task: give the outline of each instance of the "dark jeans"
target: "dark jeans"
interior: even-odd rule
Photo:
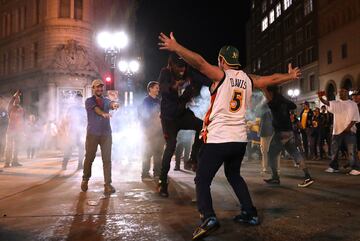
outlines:
[[[346,132],[338,135],[333,135],[332,140],[332,150],[331,161],[329,166],[333,168],[334,169],[339,169],[338,156],[339,151],[343,141],[346,146],[346,147],[348,154],[349,163],[352,168],[358,168],[358,166],[356,162],[356,154],[357,150],[356,143],[356,137],[355,133],[350,132]]]
[[[175,151],[177,140],[177,135],[180,130],[194,130],[196,131],[191,153],[191,160],[195,162],[197,161],[197,156],[200,148],[203,142],[199,137],[202,127],[202,120],[196,117],[192,111],[186,110],[184,114],[176,120],[171,120],[161,119],[163,132],[165,138],[166,144],[162,159],[162,166],[160,178],[161,182],[167,182],[167,176],[170,169],[170,165],[171,159]]]
[[[328,147],[328,156],[331,156],[331,136],[330,129],[328,128],[322,128],[324,129],[320,129],[320,157],[323,158],[325,153],[324,146],[326,140],[326,143]]]
[[[311,152],[314,157],[318,157],[318,151],[319,141],[320,137],[319,130],[315,129],[313,129],[311,136],[311,147],[312,151]]]
[[[161,137],[161,132],[160,136],[153,137],[155,136],[146,136],[147,140],[144,152],[142,166],[142,176],[147,175],[148,175],[150,170],[151,158],[153,158],[153,172],[154,176],[159,176],[161,171],[161,159],[164,148],[164,143]]]
[[[184,154],[184,163],[186,163],[189,159],[190,156],[191,142],[178,142],[176,147],[175,156],[176,167],[180,168],[181,159],[183,152]]]
[[[64,151],[64,155],[63,162],[62,166],[66,168],[69,160],[70,160],[74,146],[78,148],[78,166],[80,169],[83,165],[84,155],[84,144],[82,140],[81,139],[81,133],[74,133],[73,132],[74,136],[70,137],[67,144],[66,142],[66,145]]]
[[[246,149],[247,143],[233,142],[228,143],[207,143],[202,146],[199,155],[198,166],[195,179],[196,186],[197,202],[199,212],[203,215],[205,219],[215,215],[212,203],[212,199],[210,189],[211,184],[214,177],[221,166],[224,163],[225,176],[232,187],[241,205],[243,211],[256,215],[256,210],[253,205],[249,191],[246,183],[240,174],[241,165]]]
[[[272,171],[272,174],[273,178],[277,179],[279,178],[278,173],[277,163],[277,159],[283,149],[285,149],[289,154],[291,156],[294,158],[295,163],[300,165],[302,169],[306,168],[304,159],[296,144],[293,131],[275,131],[274,135],[271,141],[269,149],[269,165]]]
[[[310,151],[311,151],[309,147],[310,145],[309,146],[310,134],[310,129],[308,128],[304,129],[302,129],[300,130],[302,139],[303,147],[305,156],[308,157],[310,156]]]
[[[104,179],[105,183],[106,184],[110,184],[112,182],[111,177],[111,156],[112,140],[112,136],[110,135],[97,136],[95,135],[87,134],[86,138],[85,149],[86,152],[85,157],[83,175],[83,180],[89,180],[91,176],[91,170],[92,164],[96,156],[97,149],[98,145],[100,145],[103,164]]]

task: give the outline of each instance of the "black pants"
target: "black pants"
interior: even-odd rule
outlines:
[[[331,156],[331,136],[330,129],[328,128],[324,128],[320,129],[320,157],[323,158],[324,156],[325,151],[324,150],[325,140],[328,147],[328,156]]]
[[[215,215],[213,208],[210,187],[213,179],[219,169],[223,163],[226,177],[233,189],[242,207],[242,210],[252,214],[256,214],[256,210],[253,205],[247,185],[243,178],[241,177],[240,172],[241,165],[245,152],[247,143],[233,142],[228,143],[208,143],[203,145],[199,154],[198,167],[195,178],[197,199],[198,209],[205,219]]]
[[[308,158],[310,156],[309,143],[309,136],[310,132],[308,128],[306,129],[301,129],[301,134],[303,146],[305,156]]]
[[[161,137],[161,133],[160,131],[160,136],[150,135],[152,134],[146,134],[147,141],[143,155],[142,168],[142,176],[145,176],[149,174],[151,163],[151,158],[153,158],[153,175],[155,176],[159,176],[161,171],[161,156],[163,152],[164,148],[164,142],[162,138]]]
[[[110,135],[98,136],[95,135],[87,134],[86,139],[85,149],[86,151],[84,165],[83,176],[83,180],[88,180],[91,176],[91,170],[92,164],[96,156],[97,149],[98,145],[100,145],[103,164],[104,179],[105,183],[106,184],[110,184],[112,182],[111,177],[111,156],[112,140],[112,136]]]
[[[319,130],[316,130],[314,129],[311,135],[311,147],[312,151],[311,152],[313,156],[317,158],[318,156],[318,151],[319,141],[320,137]]]
[[[166,144],[162,159],[162,166],[160,178],[161,182],[167,182],[167,176],[170,169],[170,165],[171,159],[175,151],[177,140],[176,141],[179,130],[194,130],[196,131],[191,153],[191,160],[195,162],[197,161],[197,156],[200,148],[203,142],[199,138],[200,133],[202,128],[202,120],[196,117],[191,110],[186,110],[182,116],[175,120],[170,120],[162,119],[161,122]]]

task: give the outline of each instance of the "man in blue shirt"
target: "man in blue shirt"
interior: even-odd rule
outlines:
[[[91,176],[91,170],[92,164],[96,156],[97,146],[100,145],[103,163],[104,181],[105,181],[104,190],[104,194],[108,195],[115,192],[114,188],[111,184],[111,158],[112,138],[111,131],[109,110],[118,108],[119,107],[118,103],[114,102],[103,96],[104,88],[103,80],[97,79],[92,82],[92,87],[94,95],[86,100],[85,105],[87,113],[87,118],[88,122],[85,149],[86,152],[85,157],[83,175],[81,186],[82,191],[86,192],[88,188],[88,181]]]

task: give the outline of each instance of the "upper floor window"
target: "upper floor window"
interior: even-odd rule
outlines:
[[[278,3],[276,6],[276,17],[279,17],[281,14],[281,3]]]
[[[287,10],[292,4],[292,0],[283,0],[284,6],[284,10]]]
[[[40,22],[40,0],[36,0],[35,5],[36,3],[35,10],[35,24],[39,24]]]
[[[315,77],[316,76],[312,74],[312,75],[309,76],[309,81],[310,91],[314,91],[316,88]]]
[[[330,49],[327,53],[327,63],[330,64],[332,63],[332,52]]]
[[[268,27],[268,17],[265,17],[262,21],[262,31],[266,30]]]
[[[347,45],[346,43],[344,45],[343,43],[341,47],[341,51],[342,59],[343,59],[347,58],[348,54]]]
[[[266,12],[267,6],[267,1],[265,0],[262,2],[262,13]]]
[[[80,20],[82,20],[83,16],[83,0],[74,0],[74,18]]]
[[[70,4],[71,0],[60,0],[60,4],[59,15],[60,18],[70,18]]]
[[[304,3],[304,14],[305,16],[312,12],[313,10],[313,0],[305,0]]]
[[[275,11],[273,10],[271,10],[269,14],[269,24],[272,24],[275,20]]]

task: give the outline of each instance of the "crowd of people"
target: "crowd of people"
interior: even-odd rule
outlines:
[[[193,240],[204,237],[220,227],[213,208],[210,188],[213,178],[224,163],[225,175],[241,205],[240,214],[234,218],[235,222],[258,225],[260,221],[246,183],[240,174],[241,165],[247,149],[251,150],[254,145],[260,145],[261,155],[261,173],[271,172],[271,177],[263,181],[268,184],[280,185],[280,155],[288,156],[294,160],[295,164],[303,172],[304,178],[298,187],[306,188],[314,183],[307,160],[331,159],[326,172],[335,173],[340,171],[339,158],[343,155],[348,161],[344,167],[350,175],[360,175],[358,162],[360,151],[360,92],[354,92],[350,101],[348,90],[340,89],[339,94],[340,100],[327,101],[324,91],[317,93],[322,106],[311,109],[308,102],[304,102],[302,111],[297,115],[297,105],[283,96],[279,90],[279,85],[300,77],[301,73],[300,68],[294,68],[289,64],[288,73],[265,76],[249,75],[240,70],[238,50],[232,46],[224,46],[220,51],[218,57],[218,66],[211,65],[198,54],[187,49],[178,43],[171,32],[169,37],[163,34],[159,36],[161,49],[171,51],[167,66],[162,69],[158,80],[149,82],[147,86],[148,94],[138,107],[138,118],[144,134],[145,149],[142,158],[141,177],[143,181],[158,180],[158,192],[161,197],[168,197],[169,173],[172,156],[176,156],[175,171],[180,170],[180,160],[184,154],[184,169],[196,171],[195,183],[196,199],[202,224],[194,230]],[[51,121],[43,123],[33,114],[28,114],[21,106],[21,92],[17,91],[8,102],[1,98],[0,109],[0,126],[2,134],[0,141],[0,157],[5,156],[4,168],[21,166],[18,156],[20,144],[25,138],[27,158],[32,159],[36,157],[37,149],[45,147],[62,150],[64,155],[61,169],[66,170],[74,147],[78,149],[78,170],[83,170],[81,190],[86,193],[92,173],[92,164],[96,156],[98,146],[100,146],[104,177],[104,194],[109,195],[115,192],[112,182],[112,147],[111,110],[119,109],[119,103],[105,97],[103,80],[97,79],[92,82],[93,96],[86,99],[83,107],[83,96],[79,94],[74,97],[74,102],[63,115],[58,123]],[[189,106],[204,86],[209,88],[210,95],[208,111],[202,119],[196,116]],[[263,101],[257,106],[256,121],[247,119],[254,88],[260,89],[263,94]]]

